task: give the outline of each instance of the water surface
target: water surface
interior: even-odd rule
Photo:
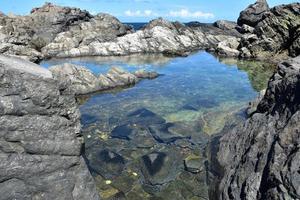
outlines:
[[[127,89],[96,94],[88,97],[80,107],[82,115],[83,132],[86,142],[85,149],[87,162],[96,180],[100,194],[105,199],[115,198],[140,199],[207,199],[208,193],[205,147],[209,139],[209,135],[219,133],[225,127],[243,120],[243,109],[249,101],[255,98],[260,90],[264,89],[273,70],[272,66],[265,63],[250,61],[239,61],[232,59],[218,59],[205,52],[198,52],[185,58],[170,58],[159,55],[137,55],[121,57],[91,57],[72,59],[60,59],[43,62],[43,66],[47,67],[65,62],[86,66],[96,74],[105,73],[113,66],[119,66],[131,72],[140,69],[152,70],[162,74],[155,80],[143,80],[135,86]]]

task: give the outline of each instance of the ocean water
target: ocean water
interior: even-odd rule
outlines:
[[[271,65],[261,62],[230,59],[219,59],[208,53],[201,51],[184,58],[171,58],[160,55],[136,55],[121,57],[90,57],[71,59],[55,59],[43,62],[42,66],[46,67],[67,62],[86,66],[96,74],[105,73],[113,66],[119,66],[131,72],[141,69],[152,70],[157,72],[161,75],[155,80],[143,80],[134,87],[93,94],[80,99],[81,104],[80,109],[82,116],[82,130],[85,141],[85,158],[96,181],[99,192],[104,199],[118,198],[137,199],[207,199],[209,187],[206,166],[206,151],[205,147],[211,135],[220,133],[231,124],[244,120],[243,112],[248,102],[255,98],[260,90],[264,89],[274,69]]]

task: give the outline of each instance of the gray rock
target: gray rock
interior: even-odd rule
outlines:
[[[300,161],[299,144],[300,96],[299,97],[300,83],[300,56],[292,60],[283,62],[278,66],[278,70],[272,77],[269,82],[265,95],[258,105],[255,113],[244,123],[238,126],[223,136],[220,142],[218,157],[219,162],[224,168],[224,175],[220,184],[220,199],[300,199],[299,179],[300,181],[299,169]]]
[[[276,58],[286,57],[288,55],[295,57],[299,55],[299,29],[300,3],[291,3],[293,4],[283,5],[277,6],[267,11],[263,12],[264,17],[255,23],[255,25],[250,25],[254,27],[254,31],[249,31],[250,33],[254,33],[257,39],[253,40],[253,37],[246,39],[247,35],[242,38],[241,42],[240,49],[246,47],[251,53],[252,57],[261,59],[272,56]],[[255,17],[257,16],[254,14],[246,16],[251,18],[252,15]],[[241,54],[242,57],[247,54]],[[244,23],[243,27],[244,25],[248,23]]]
[[[0,130],[0,199],[94,199],[99,199],[94,182],[81,155],[82,140],[79,136],[80,130],[79,110],[76,102],[74,96],[68,88],[67,84],[59,83],[53,79],[50,72],[35,65],[17,58],[0,56]]]
[[[142,69],[140,70],[139,70],[135,72],[134,73],[135,76],[140,79],[153,79],[158,77],[159,75],[158,73],[151,71],[146,71]]]
[[[118,67],[112,67],[107,74],[101,74],[98,76],[94,75],[91,71],[84,67],[66,63],[66,64],[54,66],[50,68],[50,70],[55,78],[60,82],[66,82],[66,81],[70,84],[70,88],[76,95],[80,95],[85,94],[111,89],[118,87],[123,87],[133,85],[140,81],[142,79],[150,79],[158,77],[157,73],[144,71],[144,70],[133,73],[129,73]]]
[[[257,0],[255,4],[252,4],[245,9],[245,10],[241,12],[237,23],[241,26],[244,24],[254,27],[261,21],[265,12],[269,10],[269,8],[268,4],[266,0]]]
[[[152,21],[141,30],[118,37],[113,38],[106,40],[92,38],[92,42],[82,42],[82,34],[84,38],[90,31],[83,32],[76,29],[66,32],[61,33],[55,38],[53,42],[49,44],[42,49],[43,54],[49,57],[67,57],[90,56],[100,56],[123,55],[138,53],[164,53],[170,55],[175,55],[186,56],[186,52],[189,52],[193,50],[206,48],[210,46],[216,46],[219,42],[229,38],[238,37],[239,32],[235,31],[236,35],[232,35],[232,31],[225,31],[211,25],[192,27],[186,26],[178,22],[170,22],[161,18]],[[99,35],[100,30],[96,29],[92,26],[96,36]],[[73,37],[73,35],[78,35],[81,37]]]
[[[219,20],[215,22],[214,25],[219,28],[223,30],[235,30],[237,27],[238,26],[237,23],[231,21],[223,20]]]

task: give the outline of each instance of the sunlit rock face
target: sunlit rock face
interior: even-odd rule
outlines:
[[[73,93],[68,89],[67,84],[60,84],[52,78],[51,72],[39,66],[21,59],[0,55],[0,62],[0,153],[0,193],[1,199],[90,199],[95,200],[99,199],[92,177],[81,155],[82,143],[82,139],[79,137],[80,131],[79,111]]]
[[[224,199],[296,199],[300,197],[299,182],[299,165],[300,155],[298,146],[300,141],[299,139],[300,99],[299,93],[300,87],[300,57],[287,61],[285,61],[278,65],[278,71],[271,78],[264,96],[257,106],[257,108],[246,122],[238,126],[223,136],[220,142],[220,150],[218,154],[218,158],[225,171],[225,173],[220,185],[220,194],[219,198]]]

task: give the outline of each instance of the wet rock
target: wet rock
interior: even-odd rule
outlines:
[[[192,173],[198,173],[202,170],[203,170],[204,165],[203,164],[202,158],[199,156],[195,155],[191,154],[193,155],[189,155],[188,157],[184,159],[184,165],[186,170]]]
[[[178,150],[173,148],[169,148],[171,149],[166,149],[163,151],[156,151],[143,156],[141,160],[141,170],[145,179],[145,183],[149,185],[150,187],[153,186],[157,186],[162,185],[171,181],[172,180],[174,180],[182,166],[182,157]]]
[[[95,199],[99,199],[94,182],[81,155],[82,140],[79,136],[80,130],[79,112],[75,98],[68,88],[68,84],[60,84],[52,78],[51,72],[34,64],[18,58],[1,56],[0,61],[0,147],[1,151],[0,160],[0,197],[6,199]]]
[[[116,138],[128,140],[132,139],[136,133],[137,130],[135,130],[133,125],[129,124],[124,125],[118,126],[117,127],[113,129],[111,133],[111,137]]]
[[[218,155],[218,159],[225,171],[220,186],[220,194],[219,198],[226,199],[296,199],[300,197],[299,190],[299,174],[294,166],[299,166],[299,140],[300,99],[299,95],[300,65],[300,57],[295,58],[295,59],[283,62],[278,65],[278,70],[270,79],[265,95],[258,105],[256,111],[245,123],[241,124],[224,135],[220,141],[220,149]]]
[[[157,141],[161,143],[166,143],[164,144],[172,143],[179,139],[190,138],[190,136],[186,136],[176,132],[177,131],[171,128],[175,126],[173,123],[164,123],[166,124],[150,125],[149,130],[151,134],[154,138]]]
[[[88,153],[88,166],[95,172],[103,177],[107,179],[111,179],[120,175],[122,172],[125,166],[125,161],[123,157],[115,152],[105,149],[99,149]]]
[[[143,108],[139,109],[129,113],[127,116],[128,120],[128,122],[131,122],[132,124],[136,124],[138,125],[147,127],[147,126],[155,124],[160,124],[165,123],[165,121],[164,119],[153,112],[147,109]]]
[[[182,109],[191,110],[197,111],[203,108],[211,108],[217,106],[218,104],[214,99],[202,98],[198,98],[196,99],[191,101],[182,107]]]

